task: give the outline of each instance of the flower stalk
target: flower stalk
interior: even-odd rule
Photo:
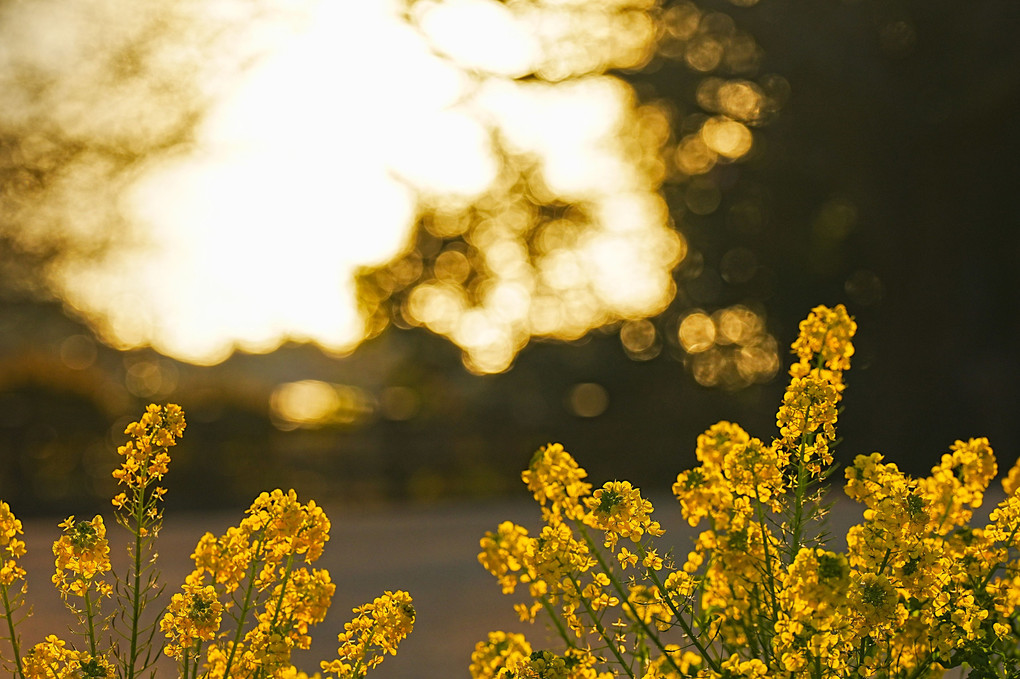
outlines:
[[[521,477],[540,506],[544,526],[534,538],[524,528],[507,523],[481,538],[479,560],[510,595],[523,583],[537,605],[517,604],[529,621],[543,609],[559,632],[569,628],[578,639],[562,653],[530,651],[526,640],[499,646],[509,636],[494,632],[476,647],[471,670],[474,679],[600,679],[621,674],[650,678],[732,679],[736,677],[796,679],[919,679],[939,676],[950,667],[968,667],[982,676],[1020,676],[1020,650],[1014,630],[1020,629],[1020,462],[1003,481],[1008,497],[992,512],[988,525],[972,528],[968,524],[997,468],[987,439],[956,441],[927,478],[909,478],[877,454],[859,455],[845,471],[845,494],[865,505],[864,520],[849,530],[845,552],[829,551],[821,526],[827,506],[821,500],[824,484],[835,469],[836,424],[857,325],[843,307],[816,307],[800,326],[788,385],[776,416],[778,434],[769,442],[753,438],[736,424],[720,421],[697,439],[697,467],[678,474],[672,490],[692,528],[707,520],[685,560],[660,559],[662,530],[652,518],[652,506],[627,482],[613,481],[594,491],[583,468],[557,443],[541,448]],[[586,651],[606,643],[613,651],[612,658],[599,658]]]

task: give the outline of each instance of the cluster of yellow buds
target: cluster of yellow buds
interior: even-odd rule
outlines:
[[[5,553],[0,562],[0,586],[7,588],[11,587],[16,581],[25,581],[26,573],[17,560],[26,554],[25,542],[17,536],[24,534],[21,521],[14,516],[8,503],[0,501],[0,545]]]
[[[104,581],[97,581],[96,578],[111,571],[110,549],[102,516],[97,514],[90,522],[75,522],[73,515],[59,525],[65,533],[53,544],[56,571],[52,579],[65,600],[71,594],[84,598],[89,590],[94,584],[102,596],[109,596],[112,592],[112,585]]]
[[[357,679],[382,662],[385,654],[395,655],[399,643],[412,631],[416,613],[410,596],[406,591],[386,592],[372,602],[352,609],[356,617],[344,625],[344,632],[338,635],[339,646],[337,660],[321,663],[322,670],[343,679]]]
[[[0,665],[18,679],[134,679],[151,672],[160,651],[177,661],[181,678],[232,679],[310,679],[290,662],[292,651],[311,647],[310,627],[324,620],[336,589],[327,570],[309,567],[320,558],[330,533],[330,520],[315,502],[300,503],[294,490],[265,492],[256,498],[239,524],[218,537],[206,532],[192,555],[195,567],[156,622],[166,641],[160,649],[144,617],[146,606],[155,602],[160,591],[154,546],[163,519],[159,504],[166,491],[157,485],[169,470],[171,448],[178,444],[186,425],[180,406],[153,404],[124,431],[131,439],[117,450],[123,461],[112,475],[124,490],[113,497],[118,522],[132,534],[127,577],[116,576],[116,588],[106,577],[113,572],[105,522],[100,514],[85,522],[71,516],[61,523],[62,534],[53,546],[55,570],[52,580],[79,622],[86,649],[52,635],[23,653],[17,626],[23,617],[26,572],[17,562],[25,553],[21,524],[6,502],[0,502],[0,598],[12,657],[0,650]],[[339,658],[321,663],[324,669],[352,679],[377,666],[411,631],[415,616],[410,594],[390,591],[370,604],[355,609],[356,616],[340,635]],[[120,612],[104,616],[101,601],[114,595]],[[106,634],[112,619],[113,634]]]
[[[133,422],[126,427],[125,431],[132,439],[118,448],[118,454],[124,458],[120,468],[112,473],[119,484],[127,487],[128,491],[120,493],[113,498],[112,503],[117,508],[132,513],[141,506],[153,516],[157,511],[154,506],[146,503],[145,491],[155,482],[160,481],[167,472],[170,461],[169,449],[174,446],[183,434],[186,424],[182,409],[176,404],[159,405],[150,404],[139,421]],[[152,495],[155,500],[161,499],[166,492],[164,488],[157,486],[152,489]]]
[[[531,651],[526,639],[495,632],[477,646],[470,668],[474,679],[572,679],[595,676],[596,668],[628,679],[775,677],[782,679],[934,678],[950,667],[970,666],[981,677],[1020,675],[1020,498],[1020,461],[1002,482],[1007,495],[982,528],[969,525],[998,469],[987,439],[956,441],[927,478],[910,478],[879,454],[861,455],[846,470],[845,494],[864,505],[863,521],[847,531],[845,552],[833,551],[814,522],[824,517],[824,482],[831,476],[838,414],[857,326],[844,307],[819,306],[801,323],[788,385],[775,418],[779,434],[766,444],[729,421],[713,425],[696,441],[697,467],[679,473],[672,488],[691,527],[709,521],[684,561],[655,545],[662,532],[651,516],[653,507],[626,481],[613,481],[592,493],[583,468],[556,443],[538,451],[522,478],[541,506],[545,525],[537,538],[509,521],[482,538],[479,560],[510,595],[524,582],[533,603],[515,605],[524,621],[545,611],[568,649],[565,655]],[[588,529],[605,531],[602,541],[593,540]],[[585,663],[568,661],[576,653],[587,654]]]

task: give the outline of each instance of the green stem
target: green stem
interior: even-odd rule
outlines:
[[[363,647],[362,657],[358,658],[353,668],[350,676],[356,679],[364,675],[361,673],[364,657],[372,646],[368,645],[375,636],[375,633],[379,626],[379,622],[377,622],[369,631],[368,640]],[[367,667],[364,674],[367,674]]]
[[[681,612],[677,607],[666,591],[664,585],[656,572],[651,569],[647,569],[647,573],[658,590],[683,630],[694,646],[715,672],[721,673],[721,664],[709,654],[707,648],[699,641],[698,637],[690,625],[683,617]]]
[[[576,648],[576,645],[570,637],[565,627],[553,608],[547,597],[543,595],[538,599],[553,622],[559,634],[569,648]]]
[[[670,664],[678,672],[682,672],[670,654],[665,649],[658,637],[630,605],[628,600],[629,594],[624,591],[621,585],[605,561],[600,550],[593,540],[583,524],[578,523],[579,530],[588,545],[589,549],[595,556],[601,568],[609,578],[614,588],[624,604],[631,608],[634,618],[642,628],[645,633],[653,642]],[[643,561],[645,554],[644,546],[638,542],[637,547]],[[668,599],[668,595],[661,588],[657,587],[663,599]],[[700,645],[695,641],[695,645],[701,651]],[[655,573],[649,567],[646,572]]]
[[[887,548],[887,550],[876,574],[877,575],[881,576],[890,559],[892,552],[891,548]]]
[[[803,510],[804,497],[808,482],[805,473],[805,464],[804,455],[806,447],[813,442],[815,434],[809,430],[811,406],[809,404],[804,413],[804,420],[802,436],[796,452],[797,456],[796,462],[797,472],[793,525],[791,529],[790,560],[794,558],[799,550],[802,537],[804,515]],[[814,370],[820,371],[825,364],[820,353],[816,358]]]
[[[580,584],[574,576],[570,575],[569,577],[578,594],[578,598],[583,604],[591,620],[594,627],[610,649],[615,657],[617,661],[631,679],[636,679],[632,670],[623,657],[616,645],[615,640],[611,638],[600,621],[596,611],[592,607],[590,602],[581,594],[582,589]]]
[[[810,415],[810,406],[805,410],[804,423],[804,432],[797,450],[797,474],[794,505],[793,524],[791,528],[790,557],[791,562],[799,551],[803,527],[803,506],[806,487],[804,456],[804,451],[810,440],[810,433],[807,429]]]
[[[130,640],[130,650],[127,660],[126,675],[127,679],[133,679],[138,651],[137,645],[139,622],[142,610],[140,593],[141,587],[142,551],[144,544],[142,536],[142,531],[144,519],[144,500],[145,486],[135,490],[135,503],[136,509],[133,530],[135,539],[131,597],[132,601],[132,610]]]
[[[773,622],[778,619],[779,602],[775,587],[775,580],[770,555],[768,533],[762,503],[758,496],[757,483],[757,477],[755,473],[754,477],[755,485],[755,500],[762,540],[765,562],[764,566],[768,592],[771,599],[771,614],[770,618]],[[771,656],[771,644],[765,644],[763,639],[762,648],[767,655]]]
[[[94,613],[92,609],[92,604],[91,600],[89,583],[87,583],[84,592],[84,598],[86,611],[87,629],[90,648],[90,654],[94,659],[96,656],[97,648],[95,636]],[[86,580],[82,579],[83,583]]]
[[[24,678],[22,663],[21,659],[20,646],[12,617],[12,612],[9,594],[9,586],[5,584],[0,587],[4,608],[5,616],[7,621],[13,653],[15,660],[18,676]]]
[[[983,580],[977,590],[983,592],[993,576],[1006,562],[999,562],[994,565],[988,572]],[[1009,544],[1012,542],[1014,537],[1020,529],[1020,523],[1018,523],[1012,530],[1011,532],[1004,542],[1007,546],[1007,554]]]
[[[190,673],[192,678],[197,678],[198,674],[198,667],[202,652],[203,643],[201,639],[200,639],[195,642],[194,660],[191,662]],[[189,668],[186,663],[185,668],[185,679],[188,679]]]
[[[283,578],[282,577],[280,594],[277,600],[277,605],[270,626],[270,630],[275,630],[278,621],[288,582],[292,573],[292,569],[295,556],[293,552],[289,552]]]
[[[256,568],[261,558],[261,542],[256,541],[255,556],[252,558],[247,580],[248,582],[243,603],[237,621],[237,628],[232,646],[228,656],[223,675],[225,677],[230,677],[229,672],[239,644],[243,634],[245,621],[250,610],[255,587],[255,578]]]

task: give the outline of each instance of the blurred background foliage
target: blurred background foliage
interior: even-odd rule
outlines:
[[[623,478],[662,491],[692,462],[695,436],[718,419],[738,421],[755,436],[771,436],[796,323],[816,304],[845,302],[861,325],[842,421],[841,460],[877,449],[913,473],[925,472],[954,439],[987,434],[1005,466],[1019,453],[1020,370],[1016,207],[1020,50],[1013,36],[1020,6],[1001,2],[829,0],[506,2],[499,5],[534,35],[541,58],[523,64],[466,64],[442,17],[450,2],[408,2],[403,19],[444,59],[461,66],[473,83],[463,103],[493,149],[496,178],[482,193],[465,197],[430,188],[408,176],[419,203],[417,221],[401,253],[358,274],[358,298],[368,338],[347,357],[294,341],[266,354],[238,352],[217,365],[196,365],[113,342],[68,301],[67,272],[101,259],[136,232],[127,227],[119,195],[149,164],[193,147],[211,84],[228,81],[259,57],[259,41],[237,48],[237,34],[267,34],[294,18],[270,2],[210,19],[197,4],[179,0],[125,12],[124,3],[108,0],[77,4],[87,23],[53,23],[53,2],[0,4],[0,40],[42,41],[46,49],[4,52],[0,81],[0,495],[21,512],[78,512],[106,505],[120,432],[147,402],[172,400],[184,406],[190,427],[174,459],[168,505],[179,507],[241,506],[264,487],[296,487],[303,496],[335,502],[423,501],[511,493],[533,449],[560,440],[597,479]],[[107,26],[85,55],[61,52],[62,33],[80,26]],[[569,103],[587,95],[611,102],[611,120]],[[603,130],[595,146],[570,136],[578,128]],[[529,106],[551,96],[557,107]]]

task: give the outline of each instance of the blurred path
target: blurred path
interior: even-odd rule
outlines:
[[[312,649],[294,657],[299,669],[316,672],[319,660],[335,657],[337,633],[351,616],[351,608],[373,599],[385,590],[405,589],[412,594],[417,612],[415,632],[403,642],[398,656],[388,657],[370,677],[376,679],[467,679],[471,650],[490,630],[524,631],[535,647],[549,646],[543,624],[520,624],[511,606],[522,597],[502,595],[496,581],[477,563],[479,537],[506,519],[518,522],[534,532],[539,522],[538,505],[525,497],[519,501],[444,505],[425,508],[400,507],[380,509],[325,509],[332,522],[331,540],[317,566],[328,569],[338,589],[327,619],[316,628]],[[67,627],[71,620],[49,580],[53,572],[52,543],[59,534],[56,519],[25,521],[25,537],[29,552],[24,562],[29,572],[29,599],[36,611],[22,629],[23,643],[29,647],[51,632],[68,638]],[[197,515],[168,515],[159,542],[161,568],[169,595],[176,591],[191,568],[190,555],[199,537],[207,531],[219,534],[242,518],[242,509],[235,512]],[[692,531],[682,519],[676,500],[653,497],[656,517],[666,529],[665,544],[674,545],[679,559],[689,551]],[[859,508],[845,501],[837,505],[831,528],[837,538],[861,517]],[[121,546],[114,544],[112,559],[121,568],[126,558]],[[109,533],[122,539],[124,531],[107,515]],[[172,663],[158,676],[173,677]]]

